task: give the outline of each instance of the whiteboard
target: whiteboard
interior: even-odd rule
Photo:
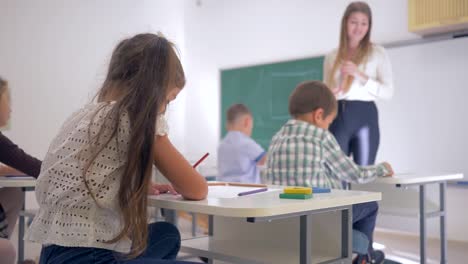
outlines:
[[[387,48],[394,72],[395,94],[392,100],[378,102],[381,137],[379,152],[377,157],[378,161],[388,161],[394,166],[395,171],[438,172],[460,172],[468,176],[468,37],[462,38],[388,49]]]

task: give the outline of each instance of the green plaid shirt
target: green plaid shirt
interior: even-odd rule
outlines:
[[[382,163],[374,166],[358,166],[341,149],[333,135],[329,131],[314,126],[306,122],[293,119],[291,119],[279,130],[273,138],[267,154],[267,166],[265,176],[269,184],[295,186],[320,187],[336,189],[343,189],[342,182],[361,183],[369,182],[373,180],[377,177],[386,175],[388,171]]]

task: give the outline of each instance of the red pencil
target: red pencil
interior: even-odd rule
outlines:
[[[193,166],[193,168],[195,168],[205,159],[206,159],[209,154],[210,153],[206,153],[202,158],[199,158],[201,159],[197,161]]]

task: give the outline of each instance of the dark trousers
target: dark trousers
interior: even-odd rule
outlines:
[[[366,235],[369,240],[369,247],[368,249],[370,253],[373,249],[372,247],[373,239],[373,235],[376,223],[377,216],[378,210],[378,206],[377,202],[367,202],[369,203],[357,204],[353,205],[353,229],[357,230],[361,232]]]
[[[356,164],[363,166],[374,164],[378,150],[380,138],[377,107],[374,102],[340,100],[338,103],[338,112],[336,118],[330,127],[330,131],[335,137],[344,153],[352,157]],[[378,206],[377,202],[371,202],[367,203],[353,205],[353,228],[365,234],[369,240],[369,251],[372,251],[373,235],[375,227],[378,210]]]
[[[352,155],[355,162],[359,165],[365,166],[374,164],[379,145],[380,137],[378,119],[378,113],[377,108],[374,102],[340,100],[338,103],[338,110],[337,117],[331,125],[329,130],[335,137],[344,153],[348,155]]]
[[[157,222],[149,225],[149,235],[147,248],[141,255],[134,259],[125,259],[125,255],[109,250],[96,248],[74,247],[66,247],[54,245],[43,247],[40,258],[40,264],[60,264],[64,263],[71,264],[115,264],[120,263],[131,264],[145,264],[149,263],[156,264],[175,264],[192,263],[188,262],[176,261],[175,259],[180,248],[181,239],[180,234],[176,227],[166,222]]]

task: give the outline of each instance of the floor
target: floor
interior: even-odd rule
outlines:
[[[414,264],[419,263],[419,238],[413,235],[398,233],[378,229],[375,234],[376,247],[383,249],[388,259],[401,263],[408,264]],[[468,263],[468,242],[462,242],[448,241],[448,257],[449,263],[459,264]],[[439,258],[440,254],[439,249],[439,241],[436,239],[428,239],[428,264],[435,263],[440,263]],[[25,243],[25,257],[31,259],[37,260],[40,253],[40,245],[31,243]],[[191,237],[191,223],[185,219],[179,219],[179,228],[183,238]],[[181,254],[180,257],[186,260],[197,262],[201,262],[198,258],[194,258],[186,255]],[[17,246],[17,234],[16,230],[12,237],[13,243]]]
[[[419,237],[413,235],[400,233],[384,230],[376,230],[375,235],[375,240],[378,244],[374,244],[374,248],[382,246],[387,258],[401,263],[410,264],[415,264],[419,263]],[[468,242],[448,241],[448,254],[447,259],[449,263],[458,264],[468,263]],[[440,243],[438,239],[428,239],[427,244],[427,264],[440,263]]]

